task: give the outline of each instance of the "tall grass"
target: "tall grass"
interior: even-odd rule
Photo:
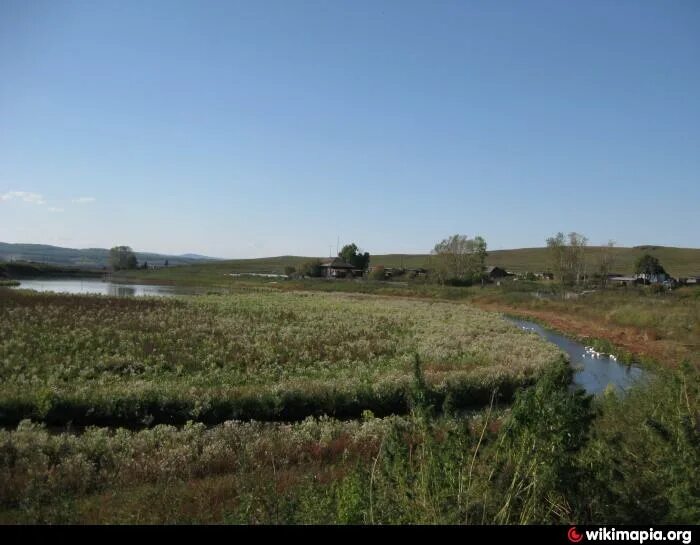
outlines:
[[[23,422],[13,431],[0,431],[0,522],[160,522],[299,523],[449,523],[683,524],[700,523],[700,491],[696,477],[700,468],[700,376],[689,366],[657,376],[656,380],[619,398],[613,394],[595,400],[567,389],[560,375],[547,373],[535,387],[520,390],[510,411],[493,407],[457,418],[437,415],[429,384],[421,378],[422,366],[413,376],[410,416],[378,418],[367,412],[362,420],[343,422],[327,418],[311,419],[295,424],[229,422],[210,428],[192,422],[180,429],[163,425],[140,431],[89,428],[81,434],[54,434],[37,424]]]
[[[541,340],[525,334],[496,315],[459,305],[324,294],[276,293],[252,290],[230,295],[163,300],[39,294],[12,292],[0,296],[0,422],[13,425],[27,417],[53,424],[148,425],[159,423],[181,424],[191,419],[211,424],[231,419],[300,420],[307,416],[326,414],[342,418],[359,416],[366,408],[381,416],[408,412],[413,353],[418,353],[425,364],[426,378],[439,396],[457,408],[486,405],[492,390],[498,387],[502,400],[508,400],[518,386],[533,383],[548,366],[562,366],[560,351]]]

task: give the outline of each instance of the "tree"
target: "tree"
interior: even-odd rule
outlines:
[[[138,265],[137,259],[132,249],[128,246],[117,246],[110,249],[110,265],[115,270],[121,270],[136,269]]]
[[[147,261],[144,261],[143,265],[142,266],[143,269],[146,270],[148,269],[148,265]]]
[[[167,267],[168,267],[169,263],[167,258],[164,263],[164,266]]]
[[[553,237],[547,238],[546,243],[549,251],[551,267],[556,278],[560,280],[562,287],[566,281],[566,243],[563,232],[559,232]]]
[[[575,232],[573,232],[568,235],[569,239],[568,252],[568,260],[572,275],[576,285],[580,284],[586,279],[586,263],[585,256],[588,239],[584,236]]]
[[[607,245],[601,248],[598,263],[598,272],[600,276],[601,287],[604,288],[607,286],[608,278],[614,263],[614,250],[615,242],[611,240]]]
[[[579,284],[586,278],[586,269],[585,252],[588,241],[586,237],[575,232],[570,232],[566,238],[563,233],[559,232],[553,237],[548,238],[546,242],[550,253],[550,257],[551,265],[555,275],[559,280],[563,286],[568,285]]]
[[[284,270],[285,275],[289,277],[295,274],[296,270],[295,267],[291,266],[286,266],[285,265]]]
[[[666,274],[666,271],[657,258],[649,254],[645,254],[635,261],[635,274],[644,275],[645,282],[650,279],[650,277],[661,274]]]
[[[317,259],[313,259],[306,262],[301,265],[298,270],[301,276],[316,277],[320,277],[322,272],[321,267],[321,261]]]
[[[344,245],[338,255],[342,260],[354,266],[359,269],[366,270],[369,264],[370,256],[368,252],[361,253],[358,247],[355,243]]]
[[[467,235],[456,234],[436,244],[432,253],[434,257],[434,271],[440,283],[470,284],[482,277],[485,264],[487,244],[483,237],[477,236],[473,239],[469,239]]]

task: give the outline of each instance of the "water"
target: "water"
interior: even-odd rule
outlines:
[[[170,296],[197,293],[197,290],[165,285],[125,284],[121,284],[94,278],[85,279],[77,278],[69,279],[41,279],[21,280],[18,289],[29,289],[42,292],[49,292],[79,294],[97,294],[113,296]]]
[[[582,388],[591,394],[602,394],[609,384],[622,391],[626,390],[646,375],[644,370],[636,364],[625,364],[617,361],[609,355],[593,353],[583,345],[564,336],[542,327],[536,323],[519,319],[507,318],[526,331],[533,331],[548,341],[556,345],[568,354],[571,364],[574,369],[573,385]]]

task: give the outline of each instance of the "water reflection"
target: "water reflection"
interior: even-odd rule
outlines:
[[[93,278],[86,279],[74,278],[72,279],[35,279],[21,280],[18,289],[29,289],[42,292],[48,292],[78,294],[97,294],[122,297],[135,296],[160,296],[189,295],[200,293],[201,290],[171,286],[159,285],[131,284],[121,284]]]

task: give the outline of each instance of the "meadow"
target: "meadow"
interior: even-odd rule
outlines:
[[[14,425],[27,417],[54,425],[126,425],[134,427],[194,420],[211,424],[236,419],[292,421],[323,414],[342,418],[357,417],[366,409],[380,415],[407,413],[413,369],[417,357],[438,403],[461,408],[487,405],[494,390],[499,391],[499,400],[509,401],[518,387],[534,383],[549,368],[565,369],[561,354],[555,347],[522,332],[496,315],[467,305],[348,294],[299,293],[244,289],[232,294],[162,299],[42,294],[4,289],[0,297],[0,422]]]
[[[593,400],[580,392],[569,392],[559,378],[547,372],[534,388],[520,390],[511,409],[491,407],[460,417],[435,415],[428,391],[417,377],[411,415],[377,418],[367,411],[361,419],[349,421],[310,417],[299,423],[226,422],[213,427],[191,422],[180,428],[162,425],[138,431],[91,427],[80,433],[53,433],[40,424],[23,421],[14,430],[0,430],[0,523],[329,523],[394,524],[398,523],[499,524],[530,523],[591,524],[700,523],[700,486],[694,477],[700,470],[700,432],[696,427],[700,393],[699,373],[687,368],[664,375],[622,397],[612,394]]]
[[[178,298],[121,298],[30,293],[0,287],[0,418],[0,523],[137,523],[520,524],[700,524],[700,401],[700,290],[686,288],[665,294],[646,289],[609,289],[566,300],[546,282],[519,282],[481,288],[450,288],[420,283],[284,281],[238,278],[210,295]],[[628,350],[648,365],[651,377],[622,396],[611,390],[596,398],[568,390],[569,372],[556,348],[507,324],[495,311],[530,317],[571,335],[605,343],[608,351]]]

